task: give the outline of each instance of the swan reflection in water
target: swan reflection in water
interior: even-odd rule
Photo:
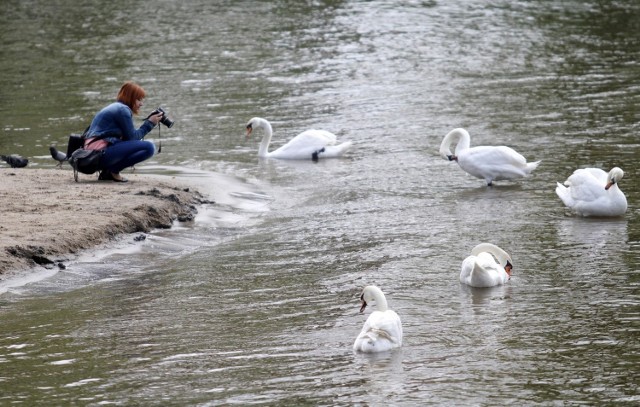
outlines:
[[[574,246],[579,245],[594,248],[599,248],[610,247],[613,251],[617,250],[624,249],[628,242],[627,222],[625,219],[583,218],[572,217],[574,218],[561,218],[556,220],[555,225],[556,232],[559,243],[563,245]]]
[[[491,304],[504,302],[509,300],[512,298],[513,288],[509,285],[502,285],[491,287],[474,287],[464,284],[460,284],[460,292],[464,300],[465,304],[473,306],[474,310],[481,312],[486,309],[486,306]]]
[[[555,223],[558,250],[556,254],[550,252],[549,259],[558,263],[560,267],[569,267],[569,269],[579,271],[581,275],[587,273],[604,274],[608,270],[621,270],[629,267],[625,262],[625,253],[630,253],[629,238],[627,228],[627,220],[618,218],[614,219],[598,218],[586,218],[572,217],[558,219]],[[568,266],[564,265],[565,262],[569,262]]]

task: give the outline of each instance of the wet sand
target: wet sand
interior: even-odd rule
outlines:
[[[76,183],[73,178],[73,173],[67,169],[13,169],[4,167],[0,171],[0,281],[17,272],[23,272],[35,267],[64,268],[64,263],[73,258],[81,251],[100,245],[127,233],[146,232],[156,228],[170,228],[174,221],[192,221],[199,205],[208,202],[198,191],[169,177],[140,174],[127,174],[128,182],[97,181],[97,175],[80,175],[80,182]]]

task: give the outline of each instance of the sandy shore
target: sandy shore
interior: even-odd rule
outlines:
[[[76,183],[70,169],[14,169],[3,167],[0,172],[0,281],[17,271],[25,271],[35,266],[52,267],[64,267],[64,262],[74,257],[77,252],[97,246],[125,233],[147,232],[155,228],[170,228],[174,220],[189,221],[193,219],[199,204],[208,202],[199,192],[168,177],[147,175],[127,174],[128,183],[97,181],[97,175],[80,175],[80,182]]]

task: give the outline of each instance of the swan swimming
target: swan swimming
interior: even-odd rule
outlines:
[[[353,348],[356,351],[370,353],[387,351],[401,346],[403,335],[401,321],[397,313],[388,308],[386,299],[382,291],[377,287],[372,285],[364,288],[360,298],[362,302],[360,313],[364,312],[365,308],[371,301],[375,301],[377,309],[370,314],[354,343]]]
[[[627,201],[625,195],[618,187],[618,183],[624,176],[622,169],[615,167],[609,171],[609,173],[597,168],[587,168],[575,170],[571,176],[562,184],[558,183],[555,192],[565,205],[580,215],[585,217],[592,216],[610,217],[621,216],[626,212],[627,206]]]
[[[284,145],[272,152],[268,151],[272,136],[272,128],[270,123],[265,118],[254,117],[246,125],[247,137],[249,137],[254,129],[260,128],[264,129],[264,135],[259,148],[258,156],[262,158],[295,159],[310,159],[316,161],[320,158],[333,158],[342,156],[351,146],[352,142],[345,142],[338,145],[336,135],[327,131],[321,130],[307,130],[299,134]]]
[[[504,284],[510,279],[513,263],[509,254],[499,247],[490,243],[481,243],[472,249],[471,255],[463,260],[460,275],[460,282],[473,287],[491,287]]]
[[[493,181],[511,180],[528,176],[539,165],[540,161],[528,163],[524,157],[511,148],[504,146],[484,146],[470,147],[470,135],[464,128],[457,128],[450,131],[442,141],[439,152],[442,157],[451,161],[456,161],[462,170],[474,176],[485,180],[488,186],[492,185]],[[456,141],[455,154],[450,151],[450,146]]]

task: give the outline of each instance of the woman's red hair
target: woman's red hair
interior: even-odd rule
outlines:
[[[131,108],[134,114],[138,114],[135,103],[137,100],[145,98],[146,94],[142,87],[132,82],[125,82],[122,86],[117,96],[117,100]]]

